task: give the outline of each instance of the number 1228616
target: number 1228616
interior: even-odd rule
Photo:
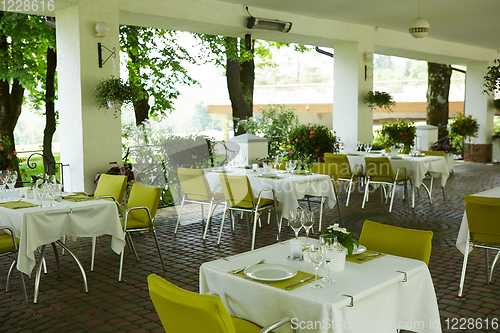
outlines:
[[[54,0],[0,0],[0,6],[1,10],[5,11],[18,12],[29,12],[46,11],[46,10],[50,11],[54,11]]]

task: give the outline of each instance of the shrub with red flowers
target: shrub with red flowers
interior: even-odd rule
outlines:
[[[449,135],[454,138],[459,139],[470,137],[476,137],[478,133],[479,127],[477,120],[470,115],[466,116],[458,112],[458,115],[452,119],[449,125]]]
[[[335,132],[322,125],[308,123],[310,124],[300,124],[293,128],[285,146],[286,152],[288,159],[298,160],[307,165],[309,165],[318,160],[323,160],[325,151],[326,152],[334,153],[339,151],[340,138],[336,136]]]
[[[394,146],[396,144],[403,144],[407,147],[413,145],[416,133],[416,128],[413,121],[408,121],[404,119],[400,118],[397,122],[382,122],[382,128],[380,132],[381,136],[385,139],[385,146],[388,147]]]
[[[13,170],[15,166],[15,165],[19,164],[19,160],[17,156],[17,152],[15,150],[13,151],[10,150],[11,144],[10,140],[7,136],[3,137],[0,136],[0,170]]]

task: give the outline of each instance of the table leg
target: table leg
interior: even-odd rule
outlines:
[[[34,300],[35,305],[37,302],[37,301],[39,290],[40,279],[41,275],[42,265],[44,258],[45,246],[47,245],[43,245],[41,248],[40,253],[39,263],[36,274],[35,281]]]
[[[59,240],[56,241],[56,242],[67,251],[69,255],[73,257],[73,258],[77,264],[81,272],[83,280],[84,288],[84,292],[88,293],[88,288],[86,275],[83,267],[75,255],[67,248],[65,244],[64,244]]]

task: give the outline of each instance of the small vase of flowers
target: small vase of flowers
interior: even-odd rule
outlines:
[[[333,226],[329,226],[321,235],[321,240],[324,245],[335,248],[335,255],[331,259],[329,266],[329,271],[343,271],[345,266],[345,260],[347,254],[351,258],[354,249],[354,245],[358,246],[359,242],[352,237],[357,235],[353,233],[349,232],[344,228],[339,227],[339,224],[334,224]]]

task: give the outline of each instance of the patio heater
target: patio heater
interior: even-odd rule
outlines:
[[[257,29],[275,31],[286,33],[290,31],[292,27],[292,23],[284,21],[268,19],[258,18],[254,17],[249,13],[248,6],[245,6],[246,10],[250,17],[248,17],[247,22],[247,29]]]

